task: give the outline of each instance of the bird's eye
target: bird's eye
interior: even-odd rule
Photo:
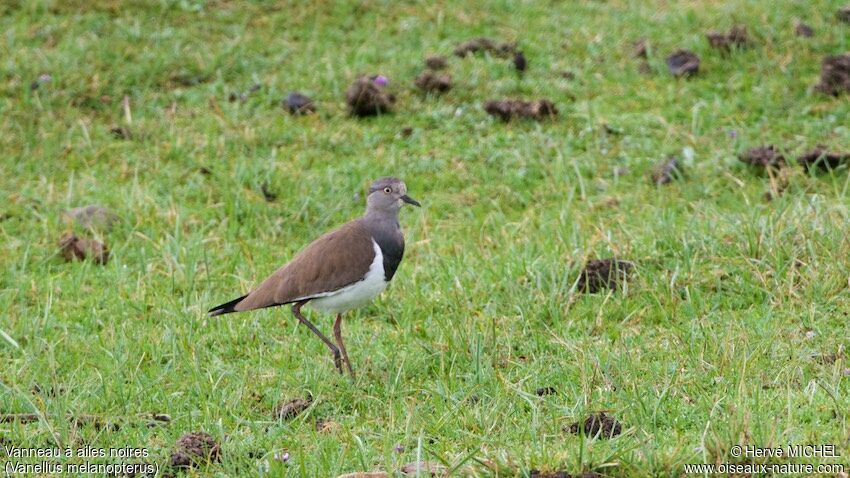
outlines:
[[[385,187],[383,191],[387,194],[390,194],[392,191],[390,187]]]

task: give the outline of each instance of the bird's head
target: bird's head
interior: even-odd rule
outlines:
[[[405,183],[399,179],[394,177],[384,177],[375,181],[370,185],[367,200],[367,206],[369,211],[377,211],[394,213],[398,212],[405,203],[417,206],[421,206],[419,202],[407,195],[407,189]]]

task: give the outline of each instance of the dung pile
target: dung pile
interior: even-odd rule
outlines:
[[[355,116],[362,117],[375,116],[381,114],[390,113],[395,102],[395,96],[386,91],[387,79],[380,75],[376,75],[368,77],[364,76],[358,77],[346,92],[346,98],[350,113]]]
[[[500,119],[506,122],[516,118],[521,118],[537,120],[552,118],[558,115],[558,111],[554,103],[546,99],[542,99],[537,101],[509,100],[493,100],[487,101],[484,105],[484,109],[487,113]]]
[[[850,54],[843,54],[839,55],[831,55],[824,58],[821,69],[820,82],[815,86],[815,90],[825,94],[837,96],[843,93],[850,92]]]
[[[449,91],[452,87],[452,80],[450,74],[441,74],[429,71],[427,71],[420,74],[415,80],[415,85],[424,92],[437,93],[443,93]]]
[[[713,31],[705,34],[711,47],[725,53],[729,52],[734,48],[742,49],[747,47],[749,44],[747,30],[746,26],[740,25],[735,25],[726,33]]]
[[[170,465],[174,468],[181,468],[185,469],[201,466],[205,464],[220,461],[221,450],[220,446],[210,434],[203,432],[189,432],[180,437],[176,443],[175,449],[170,458]]]
[[[692,76],[698,73],[700,64],[699,58],[692,51],[681,49],[683,50],[678,50],[666,58],[666,63],[671,74],[677,77],[687,77]]]
[[[454,51],[454,54],[459,57],[466,57],[473,54],[488,52],[500,57],[509,57],[516,53],[516,45],[512,43],[500,43],[487,38],[477,38],[463,43],[457,46]]]
[[[738,159],[742,162],[751,166],[763,168],[777,168],[785,164],[785,158],[778,148],[771,144],[752,148],[738,155]]]

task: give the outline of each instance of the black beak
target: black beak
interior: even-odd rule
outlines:
[[[406,194],[401,196],[401,200],[406,203],[409,204],[419,207],[421,207],[421,204],[417,201]]]

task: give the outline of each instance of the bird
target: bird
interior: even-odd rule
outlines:
[[[371,183],[368,191],[366,211],[364,215],[320,236],[247,294],[208,310],[210,317],[291,304],[291,311],[297,320],[322,340],[331,351],[336,369],[343,375],[343,363],[351,378],[355,380],[355,374],[346,350],[341,331],[342,314],[367,304],[384,290],[397,271],[405,250],[404,237],[399,221],[399,212],[405,204],[421,207],[420,203],[408,195],[405,183],[396,177],[382,177]],[[336,314],[333,330],[335,342],[331,340],[303,315],[301,310],[305,305],[322,312]]]

